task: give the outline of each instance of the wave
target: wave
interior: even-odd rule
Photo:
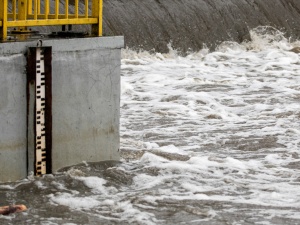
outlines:
[[[183,56],[187,58],[192,60],[196,59],[203,59],[207,55],[212,52],[218,52],[223,54],[235,52],[258,51],[271,51],[272,49],[276,51],[287,51],[296,53],[300,53],[300,40],[294,40],[291,38],[287,38],[283,32],[273,27],[269,26],[259,26],[249,31],[250,40],[245,40],[242,42],[229,41],[225,41],[217,45],[214,49],[210,49],[206,44],[203,44],[203,48],[197,51],[191,50],[184,53],[174,46],[171,42],[167,44],[168,51],[164,53],[152,51],[148,51],[141,48],[140,49],[130,48],[127,46],[122,52],[122,59],[127,60],[129,64],[144,64],[147,60],[152,59],[156,59],[163,60],[180,58]]]

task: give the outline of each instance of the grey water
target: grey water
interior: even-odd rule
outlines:
[[[299,154],[300,114],[299,96],[300,66],[300,55],[289,51],[300,42],[291,42],[279,32],[266,35],[256,31],[251,32],[253,41],[240,44],[233,42],[224,43],[212,52],[206,48],[183,57],[172,48],[168,54],[141,52],[125,49],[122,53],[121,148],[121,162],[86,163],[66,168],[54,174],[41,177],[28,176],[25,180],[0,185],[0,205],[23,204],[28,207],[28,211],[0,217],[0,224],[56,224],[60,225],[101,224],[300,224],[300,196],[299,192],[300,180]]]

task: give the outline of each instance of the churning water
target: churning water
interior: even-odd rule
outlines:
[[[65,169],[58,173],[40,178],[30,177],[19,182],[0,185],[0,205],[15,204],[25,204],[29,208],[27,212],[0,217],[0,224],[43,224],[47,225],[112,224],[262,224],[300,224],[300,54],[288,51],[295,46],[300,46],[300,42],[290,43],[279,31],[266,27],[252,31],[252,42],[239,44],[231,42],[222,43],[215,52],[210,52],[205,48],[199,52],[191,53],[184,57],[180,56],[173,50],[168,54],[137,52],[125,49],[122,53],[121,140],[121,162],[87,163]]]

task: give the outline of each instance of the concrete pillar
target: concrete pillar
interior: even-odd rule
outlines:
[[[98,37],[94,38],[43,40],[43,46],[52,46],[52,168],[54,172],[63,167],[87,161],[119,160],[119,133],[120,77],[120,52],[125,43],[123,37]],[[26,59],[24,55],[28,47],[36,47],[37,41],[26,42],[6,43],[0,44],[0,168],[0,182],[13,181],[24,178],[33,168],[32,152],[27,153],[27,109],[26,86]]]
[[[26,80],[25,69],[26,61],[24,55],[19,52],[18,54],[10,54],[8,55],[0,54],[0,181],[12,181],[26,177],[27,173],[26,140],[26,95]]]

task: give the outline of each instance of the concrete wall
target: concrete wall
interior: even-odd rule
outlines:
[[[49,40],[43,40],[43,46],[52,46],[52,164],[53,172],[64,166],[68,166],[85,161],[118,160],[119,136],[120,73],[120,50],[124,44],[124,37],[102,37],[96,38]],[[26,60],[24,54],[28,47],[35,47],[37,42],[27,42],[5,43],[0,44],[0,182],[12,181],[26,177],[28,173],[27,164],[27,139],[26,135],[27,129],[26,74],[25,70]],[[28,167],[33,169],[33,164]],[[28,161],[32,164],[32,159]]]
[[[0,181],[5,181],[14,180],[26,177],[27,173],[26,166],[27,165],[26,158],[26,103],[26,77],[24,72],[26,63],[25,57],[21,54],[3,56],[3,54],[0,54]]]

